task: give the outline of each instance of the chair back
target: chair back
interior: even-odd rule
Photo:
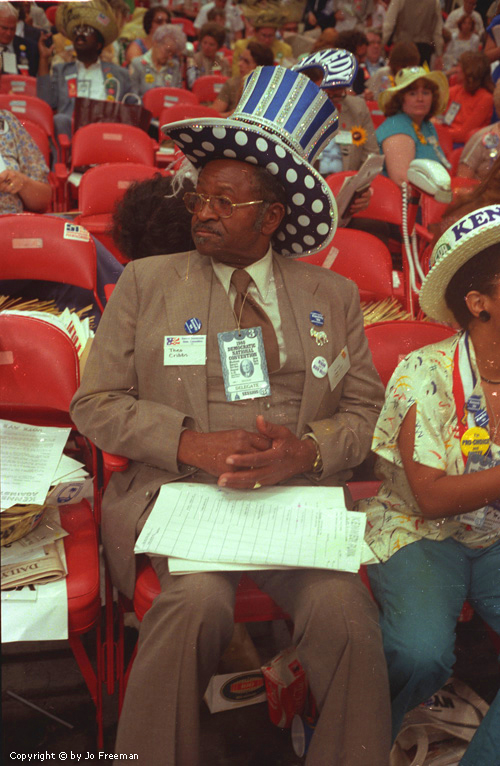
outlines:
[[[29,119],[24,118],[19,120],[25,129],[29,134],[41,152],[48,167],[50,168],[51,163],[50,156],[50,144],[48,135],[42,127],[38,124]]]
[[[423,194],[421,198],[420,203],[422,214],[422,225],[426,228],[433,224],[440,223],[444,213],[449,203],[443,203],[437,202],[431,195]],[[459,177],[451,177],[451,188],[454,194],[454,200],[456,196],[457,189],[471,190],[479,184],[479,180]]]
[[[86,230],[64,219],[40,214],[24,213],[20,214],[0,216],[0,280],[48,280],[77,286],[92,291],[96,302],[102,313],[103,307],[96,290],[96,252],[94,242]]]
[[[214,74],[212,75],[205,75],[198,78],[193,84],[192,91],[197,97],[201,103],[209,102],[212,103],[216,100],[222,88],[223,84],[227,81],[228,77],[218,74]]]
[[[152,139],[143,131],[139,128],[125,124],[111,123],[94,123],[79,128],[75,133],[72,140],[72,168],[76,168],[107,163],[120,162],[131,162],[153,166],[155,157]]]
[[[381,123],[385,121],[385,116],[383,112],[376,101],[366,100],[366,104],[370,112],[371,117],[374,128],[377,129]]]
[[[27,96],[36,97],[37,91],[37,78],[28,75],[14,74],[2,74],[0,78],[0,94],[11,94],[21,96]]]
[[[4,109],[13,113],[19,120],[28,119],[36,123],[41,126],[48,136],[55,140],[53,112],[49,104],[33,95],[24,95],[20,96],[10,95],[0,92],[0,109]],[[2,75],[1,82],[6,75]]]
[[[169,87],[157,87],[149,90],[142,97],[143,106],[152,113],[153,118],[158,119],[163,109],[179,104],[198,104],[200,99],[192,92],[183,88]]]
[[[172,24],[177,24],[182,26],[183,31],[187,37],[195,38],[197,35],[197,31],[192,20],[184,17],[173,17],[170,22]]]
[[[327,268],[352,280],[357,284],[362,301],[382,300],[393,295],[392,278],[392,262],[390,253],[385,244],[376,237],[366,232],[349,229],[338,229],[331,244],[326,248],[313,255],[299,258],[303,261]]]
[[[111,214],[116,203],[121,200],[131,183],[148,179],[161,172],[157,168],[147,165],[122,162],[124,163],[108,163],[91,168],[83,174],[78,190],[78,209],[82,212],[78,220],[85,226],[83,217],[104,214]]]
[[[374,364],[385,387],[397,365],[408,353],[424,346],[439,342],[455,334],[455,330],[445,325],[424,321],[414,320],[410,321],[389,321],[377,323],[364,327]]]
[[[194,119],[206,117],[220,118],[220,113],[211,107],[200,104],[179,103],[170,107],[163,109],[160,114],[159,124],[160,128],[164,125],[187,119]]]
[[[355,216],[359,217],[383,221],[394,224],[398,226],[402,226],[402,197],[400,187],[392,180],[384,176],[379,174],[372,180],[371,187],[373,191],[368,208]],[[326,177],[326,181],[335,196],[339,191],[345,178],[354,175],[355,171],[343,171],[345,172],[335,173]]]
[[[21,314],[15,315],[0,313],[0,413],[0,417],[32,424],[65,427],[72,425],[69,415],[70,402],[80,383],[80,370],[78,354],[74,344],[66,331],[39,318]]]

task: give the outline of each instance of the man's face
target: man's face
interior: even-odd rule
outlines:
[[[266,47],[271,47],[275,39],[276,35],[276,30],[271,27],[262,27],[255,30],[255,34],[254,36],[257,42]]]
[[[16,18],[12,16],[6,16],[0,15],[0,44],[5,45],[9,45],[12,41],[15,35],[15,33],[17,22]]]
[[[227,218],[220,217],[207,202],[198,213],[194,213],[192,219],[192,236],[198,251],[204,255],[226,264],[241,268],[263,257],[268,248],[269,237],[262,234],[256,223],[262,213],[262,205],[234,208],[231,216]],[[251,164],[235,160],[214,160],[206,165],[199,177],[196,191],[207,196],[215,195],[227,197],[231,202],[238,203],[263,199],[256,184],[255,171]]]
[[[367,35],[368,41],[368,45],[367,52],[366,56],[369,61],[374,63],[378,61],[381,55],[382,47],[381,41],[378,35],[368,32]]]
[[[73,28],[73,43],[78,59],[82,54],[86,54],[92,52],[100,53],[102,46],[101,42],[95,29],[88,25],[84,24],[80,24]]]
[[[475,11],[476,4],[476,0],[464,0],[464,6],[463,6],[465,13],[470,14],[471,14],[474,9]]]
[[[341,112],[343,101],[347,94],[347,89],[344,87],[336,87],[332,88],[329,88],[324,91],[328,97],[339,113]]]

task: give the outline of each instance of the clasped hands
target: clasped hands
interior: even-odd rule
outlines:
[[[285,426],[277,425],[266,421],[260,414],[256,420],[257,432],[251,432],[241,429],[204,433],[187,430],[181,434],[178,452],[178,461],[201,469],[217,477],[219,486],[237,489],[252,489],[256,486],[270,486],[275,485],[294,476],[311,470],[316,456],[316,447],[312,439],[299,439]]]

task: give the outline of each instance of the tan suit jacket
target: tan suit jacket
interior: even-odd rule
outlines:
[[[189,469],[181,470],[177,463],[178,440],[184,427],[209,432],[206,366],[163,366],[163,344],[165,335],[185,335],[184,322],[193,317],[199,318],[206,333],[210,308],[224,305],[229,299],[212,269],[211,260],[195,252],[155,257],[129,263],[122,275],[101,320],[85,370],[82,384],[72,403],[71,412],[76,426],[102,449],[128,457],[132,461],[127,472],[113,475],[103,505],[103,539],[114,582],[129,596],[133,592],[135,569],[133,549],[137,524],[162,484],[189,476]],[[285,344],[302,343],[305,361],[305,380],[296,431],[298,437],[312,430],[318,439],[325,468],[320,479],[332,484],[344,481],[369,452],[373,430],[384,394],[369,353],[355,284],[333,273],[308,264],[274,255],[275,268],[279,269],[294,312],[300,338],[283,328]],[[352,367],[331,391],[328,377],[316,378],[310,369],[314,358],[321,355],[331,364],[346,345]],[[319,348],[311,337],[310,311],[322,311],[329,343]]]
[[[380,154],[373,123],[369,110],[364,100],[361,96],[356,96],[348,95],[343,100],[341,110],[339,116],[339,131],[346,130],[350,131],[353,127],[360,127],[366,132],[366,141],[359,145],[351,144],[345,145],[341,145],[343,167],[343,171],[359,170],[361,166],[370,154]]]

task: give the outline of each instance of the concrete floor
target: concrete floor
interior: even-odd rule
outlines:
[[[66,752],[70,762],[72,753],[82,755],[84,760],[87,753],[96,754],[94,708],[75,662],[66,642],[32,642],[3,645],[2,681],[3,727],[3,763],[14,762],[13,754],[55,753],[53,760],[59,760],[59,753]],[[211,715],[203,703],[201,710],[202,731],[201,744],[203,766],[294,766],[304,762],[293,753],[289,731],[279,729],[270,723],[264,703]],[[464,680],[490,702],[500,685],[500,676],[496,654],[481,624],[475,619],[458,627],[456,675]],[[112,754],[117,718],[116,696],[111,698],[104,696],[104,752]],[[269,624],[255,626],[253,638],[260,653],[274,654],[275,640]],[[7,695],[8,691],[13,692],[73,725],[71,730]],[[133,639],[134,631],[128,629],[129,645]]]

